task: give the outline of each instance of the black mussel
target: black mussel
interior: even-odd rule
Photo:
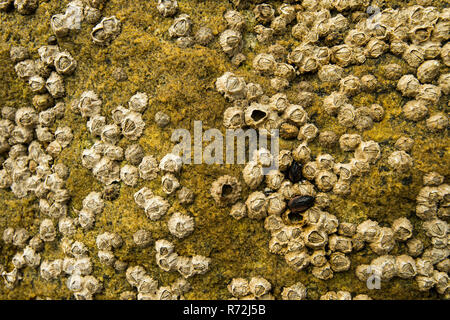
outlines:
[[[315,197],[311,196],[297,196],[289,201],[288,206],[292,213],[300,213],[305,211],[313,206],[315,201]]]
[[[294,160],[289,168],[288,167],[287,173],[287,177],[292,183],[296,183],[302,180],[303,176],[302,175],[302,171],[303,165],[295,161]]]

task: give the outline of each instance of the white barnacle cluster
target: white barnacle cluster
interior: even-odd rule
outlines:
[[[20,14],[23,15],[30,15],[34,13],[36,13],[35,12],[39,6],[39,1],[37,0],[4,0],[0,2],[0,11],[8,11],[13,8]]]
[[[121,261],[117,260],[114,254],[113,250],[120,248],[123,244],[123,239],[119,234],[115,233],[107,232],[98,235],[96,239],[96,243],[98,250],[97,256],[101,264],[112,267],[115,267],[116,270],[120,271],[122,267]]]
[[[191,290],[190,284],[185,280],[181,278],[172,283],[170,286],[159,286],[158,280],[151,277],[142,266],[136,265],[138,266],[129,267],[126,271],[126,280],[131,286],[137,289],[137,300],[184,300],[184,294]],[[131,298],[134,299],[134,294]]]
[[[121,21],[115,17],[117,16],[103,17],[101,11],[107,0],[75,0],[68,3],[64,13],[59,13],[52,16],[50,20],[50,25],[53,32],[56,37],[61,38],[66,37],[73,33],[80,31],[83,23],[85,22],[94,26],[91,32],[91,38],[94,43],[101,45],[108,45],[121,33]]]
[[[373,300],[367,295],[363,294],[359,294],[355,296],[352,298],[351,293],[347,291],[339,290],[341,291],[329,291],[320,297],[320,300]]]
[[[232,300],[236,299],[241,300],[275,300],[271,292],[272,290],[272,285],[269,281],[262,277],[256,276],[249,279],[241,278],[233,278],[227,287],[229,292],[233,296]]]
[[[155,242],[155,246],[156,254],[155,256],[157,265],[164,271],[168,272],[171,271],[176,271],[182,275],[186,279],[196,275],[200,275],[205,274],[208,270],[211,259],[201,255],[188,256],[184,256],[178,255],[175,251],[175,247],[173,243],[169,241],[164,239],[160,239]]]
[[[102,212],[104,208],[104,202],[100,193],[94,191],[90,193],[83,199],[82,208],[78,213],[77,222],[81,228],[86,229],[90,229],[94,227],[95,221],[96,216]]]
[[[92,25],[98,23],[102,16],[101,10],[104,6],[107,0],[75,0],[68,3],[68,4],[64,13],[59,13],[52,16],[50,20],[50,25],[54,34],[59,38],[65,37],[74,32],[79,32],[84,22]],[[95,43],[110,43],[120,32],[120,21],[113,17],[105,18],[92,30],[91,37]]]
[[[84,167],[92,170],[93,175],[102,183],[107,186],[120,181],[129,186],[136,186],[139,180],[139,177],[146,180],[154,178],[151,172],[155,171],[156,161],[150,156],[146,157],[142,157],[143,151],[139,145],[130,145],[124,152],[123,148],[117,145],[122,138],[122,136],[132,141],[137,140],[143,133],[145,123],[142,118],[142,114],[146,109],[148,105],[148,96],[144,93],[139,92],[130,98],[128,103],[129,109],[119,106],[112,111],[112,123],[107,124],[105,117],[100,115],[101,111],[102,101],[94,91],[84,91],[77,100],[73,102],[73,111],[77,112],[84,118],[88,118],[87,127],[92,136],[100,139],[95,142],[91,148],[82,150],[81,160]],[[131,163],[120,167],[120,162],[125,159]],[[135,166],[139,163],[139,169]]]
[[[176,44],[181,48],[186,48],[191,47],[195,44],[198,44],[202,46],[206,46],[215,39],[212,29],[207,26],[202,26],[198,28],[197,32],[193,35],[193,26],[194,24],[189,14],[181,13],[176,16],[168,30],[169,37],[176,40]],[[178,12],[178,2],[175,0],[158,0],[157,9],[163,17],[170,17],[175,16]]]

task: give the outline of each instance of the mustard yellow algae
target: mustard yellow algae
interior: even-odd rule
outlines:
[[[260,83],[268,96],[274,93],[268,79],[255,74],[251,66],[253,56],[267,49],[249,35],[245,36],[247,61],[239,68],[234,67],[220,49],[217,40],[207,47],[197,46],[181,50],[168,37],[167,30],[174,19],[160,17],[154,1],[109,0],[103,10],[103,16],[116,15],[122,22],[122,33],[108,48],[93,45],[89,35],[91,26],[84,24],[80,32],[60,41],[59,45],[70,52],[79,64],[74,75],[65,78],[67,95],[64,99],[67,105],[65,117],[54,126],[68,125],[73,129],[74,139],[57,160],[70,167],[71,173],[67,186],[72,198],[69,215],[75,217],[83,199],[90,191],[102,191],[102,186],[80,162],[80,152],[94,143],[86,128],[86,121],[71,111],[69,104],[85,90],[95,90],[103,100],[103,114],[109,116],[112,109],[128,100],[137,91],[147,92],[150,98],[150,106],[144,115],[146,130],[139,142],[147,153],[160,158],[172,148],[170,138],[172,128],[186,128],[192,130],[194,120],[202,120],[204,128],[222,128],[222,113],[229,105],[214,88],[215,79],[226,71],[232,70],[249,81]],[[132,234],[140,228],[151,230],[154,239],[167,238],[174,241],[178,253],[184,255],[202,254],[213,258],[210,270],[204,275],[189,279],[193,289],[185,296],[189,299],[225,299],[231,297],[225,287],[233,277],[263,276],[272,283],[275,297],[279,298],[282,287],[300,281],[306,285],[309,297],[317,299],[328,290],[347,290],[354,294],[365,293],[375,299],[421,299],[438,298],[436,291],[418,292],[415,281],[395,279],[378,290],[371,291],[354,276],[357,264],[368,262],[374,257],[368,249],[351,254],[352,268],[347,272],[335,274],[333,279],[325,282],[314,278],[307,269],[297,272],[289,268],[282,258],[268,251],[269,233],[265,231],[261,222],[247,219],[236,221],[228,215],[228,209],[217,208],[208,193],[212,181],[224,174],[239,176],[242,166],[184,166],[180,183],[196,191],[195,205],[183,208],[173,196],[168,200],[174,204],[170,211],[185,210],[195,216],[196,228],[192,235],[182,240],[173,239],[166,227],[167,217],[159,222],[151,222],[133,202],[133,193],[144,185],[160,193],[159,181],[141,182],[135,189],[122,185],[119,199],[106,203],[105,211],[97,217],[94,230],[79,230],[74,238],[83,242],[89,247],[94,265],[94,275],[103,282],[104,290],[95,297],[101,299],[115,299],[123,291],[131,289],[123,274],[100,264],[96,258],[95,237],[105,231],[119,232],[126,244],[114,252],[118,259],[142,266],[164,286],[178,279],[179,274],[163,272],[156,265],[153,247],[138,249],[132,246]],[[414,212],[415,197],[421,187],[423,174],[433,170],[448,178],[450,158],[447,131],[432,134],[426,130],[424,122],[416,123],[406,122],[401,115],[401,106],[404,101],[400,94],[393,90],[395,82],[384,79],[379,66],[394,62],[408,68],[399,58],[388,55],[376,60],[370,58],[365,64],[346,69],[358,76],[372,72],[385,89],[375,94],[360,94],[353,99],[355,106],[380,103],[387,112],[384,120],[361,134],[364,140],[374,139],[383,146],[383,157],[368,174],[352,183],[352,193],[345,200],[335,195],[329,212],[336,215],[340,221],[359,222],[367,218],[375,219],[382,224],[388,224],[398,217],[406,216],[418,227]],[[58,1],[42,1],[35,15],[21,16],[16,12],[0,13],[0,100],[2,106],[24,107],[31,105],[32,94],[27,84],[17,78],[9,54],[10,45],[27,46],[34,57],[50,35],[49,19],[52,15],[64,11],[69,0]],[[26,267],[23,271],[23,279],[13,291],[0,284],[0,299],[29,299],[48,297],[54,299],[70,299],[71,295],[64,283],[64,276],[57,281],[43,282],[37,270]],[[25,227],[32,235],[38,231],[40,215],[35,197],[17,200],[10,191],[0,190],[0,232],[7,227]],[[216,36],[226,28],[222,14],[233,6],[227,1],[181,0],[179,11],[190,15],[194,23],[194,32],[203,25],[210,26]],[[415,160],[414,170],[401,176],[385,169],[387,156],[400,135],[408,135],[416,141],[411,154]],[[320,129],[333,130],[340,135],[346,131],[336,120],[323,112],[318,97],[330,92],[331,88],[320,83],[315,75],[298,78],[312,82],[317,98],[308,111]],[[342,161],[350,157],[337,148],[323,149],[316,140],[310,145],[314,155],[330,152],[337,160]],[[0,242],[0,263],[11,269],[10,260],[16,251],[13,247]],[[172,123],[162,131],[152,119],[158,110],[170,114]],[[56,242],[47,245],[41,254],[43,259],[63,258]],[[128,81],[118,82],[110,75],[116,67],[123,67],[128,75]],[[444,96],[430,111],[447,111],[448,97]],[[286,46],[296,46],[298,42],[287,36],[277,41]],[[295,83],[286,92],[295,103]],[[292,147],[296,142],[281,141],[281,147]],[[404,252],[404,245],[397,245],[393,254]],[[390,1],[388,5],[405,5],[406,2]],[[433,1],[441,9],[446,1]],[[123,139],[121,146],[127,146],[129,142]],[[256,23],[250,20],[248,29]],[[249,193],[245,188],[243,197]]]

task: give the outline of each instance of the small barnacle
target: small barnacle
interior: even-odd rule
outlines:
[[[275,10],[272,5],[268,4],[258,4],[253,10],[253,12],[257,21],[263,23],[267,23],[271,22],[274,18],[275,14]]]
[[[169,242],[168,240],[160,239],[155,242],[155,250],[159,256],[163,257],[168,256],[174,252],[174,247],[173,243]]]
[[[37,75],[37,70],[36,65],[34,61],[30,59],[26,59],[28,60],[21,61],[16,64],[14,68],[18,77],[22,79],[23,79],[27,80],[33,76]]]
[[[160,14],[165,17],[170,17],[176,14],[176,13],[178,9],[178,5],[177,0],[158,0],[157,8]]]
[[[225,12],[224,17],[224,18],[227,23],[228,27],[234,30],[238,31],[242,31],[244,30],[246,25],[246,21],[242,14],[239,12],[235,10],[229,10]]]
[[[101,193],[92,191],[84,198],[82,204],[83,204],[83,208],[88,210],[92,212],[96,215],[101,213],[104,207],[104,202],[101,197]]]
[[[417,271],[416,270],[416,264],[414,260],[414,259],[407,255],[400,255],[395,258],[395,264],[397,272],[397,276],[404,279],[410,279],[416,276]]]
[[[434,220],[429,220],[424,222],[423,224],[423,228],[428,236],[431,237],[444,238],[447,234],[449,229],[448,225],[445,221],[437,219],[432,219]]]
[[[191,264],[192,262],[193,272],[196,274],[204,274],[208,271],[210,262],[211,262],[211,259],[204,256],[199,255],[195,255],[192,257]]]
[[[325,265],[318,267],[314,267],[312,268],[312,272],[313,276],[321,280],[328,280],[334,277],[333,271],[329,263],[326,263]]]
[[[355,76],[350,75],[340,80],[340,92],[347,96],[352,96],[358,93],[359,93],[361,86],[361,82],[359,78]]]
[[[73,136],[71,128],[66,126],[67,127],[58,127],[55,131],[55,138],[56,140],[61,146],[63,148],[67,147],[71,142],[73,138]]]
[[[345,127],[351,128],[351,127],[355,126],[355,125],[357,118],[356,109],[350,104],[345,104],[339,109],[338,116],[338,120],[339,124]]]
[[[450,44],[448,41],[442,48],[440,53],[442,60],[442,62],[448,67],[450,67]]]
[[[327,170],[323,170],[318,172],[316,178],[315,177],[315,182],[320,191],[330,191],[334,186],[337,182],[337,176],[332,172]]]
[[[120,130],[118,126],[114,124],[108,124],[103,127],[101,133],[101,140],[106,143],[113,144],[113,145],[117,143],[119,141],[120,137]]]
[[[126,279],[129,284],[134,287],[138,287],[139,285],[146,275],[146,272],[144,268],[140,266],[136,266],[132,267],[128,267],[126,271]]]
[[[194,272],[192,262],[192,258],[189,257],[179,256],[178,255],[174,269],[178,271],[184,278],[188,278],[194,275]]]
[[[44,280],[49,281],[57,279],[60,275],[62,271],[62,262],[61,258],[56,260],[50,261],[46,260],[42,261],[41,265],[40,266],[40,275]]]
[[[418,67],[423,63],[424,59],[424,54],[422,48],[415,45],[410,45],[405,51],[403,54],[403,59],[407,62],[409,66],[417,68]]]
[[[425,103],[425,102],[417,100],[410,100],[403,106],[402,110],[405,117],[407,119],[411,121],[419,121],[423,119],[427,116],[428,112],[428,109]]]
[[[172,38],[189,36],[191,32],[192,26],[192,20],[191,20],[189,15],[185,14],[181,14],[176,18],[175,19],[173,23],[170,27],[168,31],[169,31],[169,36]]]
[[[285,256],[285,260],[288,265],[293,269],[298,272],[298,271],[302,270],[308,266],[310,262],[309,260],[309,256],[307,252],[308,251],[294,251],[287,253]]]
[[[14,0],[14,6],[17,11],[21,14],[23,15],[27,15],[31,14],[35,12],[39,5],[39,1],[37,0]]]
[[[264,27],[263,25],[256,25],[254,28],[254,30],[257,35],[256,37],[259,42],[263,43],[267,43],[271,41],[273,37],[274,33],[274,30],[271,28]]]
[[[58,224],[58,228],[60,232],[61,233],[65,236],[70,236],[76,233],[76,227],[73,219],[68,217],[63,217],[59,220]]]
[[[356,233],[361,236],[363,240],[367,242],[371,242],[375,241],[380,232],[380,228],[377,222],[375,221],[369,220],[365,220],[357,226]]]
[[[39,231],[39,235],[42,241],[47,242],[51,242],[55,240],[56,235],[56,231],[52,221],[49,219],[43,219],[40,225]]]
[[[106,157],[102,157],[100,161],[95,164],[92,171],[93,175],[102,183],[106,185],[109,185],[115,182],[120,182],[120,167],[117,162],[110,159]]]
[[[231,282],[229,283],[227,287],[229,292],[234,296],[232,297],[240,298],[246,296],[250,292],[249,281],[243,278],[233,278]]]
[[[139,165],[139,175],[142,179],[147,180],[152,180],[156,178],[159,171],[158,166],[156,159],[152,156],[147,156],[143,157]]]
[[[154,221],[158,220],[164,215],[165,215],[170,207],[170,205],[167,200],[164,199],[158,196],[153,196],[146,201],[145,212],[146,216],[150,219]]]
[[[52,72],[50,76],[47,80],[46,83],[46,87],[49,93],[55,98],[62,98],[65,94],[64,80],[63,80],[62,76],[55,72]]]
[[[45,84],[46,84],[46,80],[42,77],[39,75],[35,75],[31,77],[30,77],[28,81],[30,86],[31,91],[35,93],[42,93],[46,91]]]
[[[232,29],[228,29],[221,33],[221,34],[219,38],[219,43],[221,46],[224,53],[231,57],[235,55],[242,50],[243,43],[242,40],[242,36],[240,32]]]
[[[414,144],[414,140],[408,137],[404,136],[403,136],[398,139],[397,140],[394,146],[398,149],[406,152],[410,152],[411,151]]]
[[[399,218],[394,221],[392,225],[392,228],[394,232],[395,239],[399,241],[405,241],[412,237],[412,233],[413,227],[411,223],[408,219],[403,217],[404,218]]]
[[[330,94],[323,99],[323,106],[326,112],[330,115],[335,115],[339,112],[340,108],[347,104],[348,102],[348,98],[345,94],[338,92],[335,91]]]
[[[205,26],[200,28],[199,28],[195,35],[194,40],[195,38],[196,43],[197,43],[204,46],[208,45],[214,38],[214,35],[212,30],[211,29],[211,28]]]
[[[422,102],[427,105],[432,105],[437,104],[441,96],[441,91],[439,87],[434,85],[429,84],[425,84],[421,86],[420,85],[416,98],[418,101]]]
[[[413,164],[413,160],[409,154],[408,154],[404,151],[395,151],[389,156],[388,160],[388,164],[396,171],[402,173],[404,173],[408,171],[412,168]]]
[[[299,130],[298,127],[292,124],[285,122],[286,123],[282,123],[280,127],[280,137],[286,140],[290,140],[296,138],[298,135]]]
[[[217,78],[215,85],[218,92],[222,94],[227,98],[231,100],[237,100],[245,98],[246,94],[247,87],[245,81],[242,77],[238,77],[234,75],[234,74],[230,72],[225,72],[221,77]]]
[[[102,250],[101,249],[98,253],[98,256],[100,263],[109,266],[113,266],[114,263],[116,259],[112,251]]]
[[[331,48],[332,53],[331,58],[332,62],[342,67],[346,67],[353,63],[354,59],[353,55],[353,51],[351,47],[345,44],[343,45],[335,46]]]
[[[54,140],[47,146],[46,151],[48,154],[54,158],[55,158],[61,153],[62,149],[62,147],[58,141]]]
[[[224,111],[223,118],[223,123],[225,128],[230,129],[236,129],[241,128],[245,125],[244,118],[244,113],[241,107],[229,107]]]
[[[159,169],[164,172],[172,173],[176,174],[180,172],[182,167],[182,158],[177,155],[176,155],[169,153],[162,158],[159,165]]]
[[[247,86],[247,97],[246,97],[248,101],[254,101],[259,99],[263,94],[264,93],[262,88],[261,85],[253,83],[248,83]]]
[[[379,144],[373,141],[364,141],[359,144],[359,145],[355,151],[355,159],[365,161],[371,164],[372,164],[376,163],[381,156],[381,150]]]
[[[259,220],[265,218],[267,214],[267,201],[266,196],[261,192],[257,191],[250,194],[246,201],[247,211],[248,217],[252,219],[256,219]]]
[[[131,97],[128,103],[129,105],[129,109],[136,112],[143,113],[147,107],[148,105],[148,97],[146,93],[139,92],[137,93]]]
[[[423,245],[422,241],[416,238],[412,238],[406,242],[407,250],[408,250],[408,254],[414,257],[417,257],[422,254],[424,246]]]
[[[99,9],[89,6],[85,6],[83,11],[84,19],[87,23],[91,24],[95,24],[100,20],[101,16],[101,12]]]
[[[170,116],[165,113],[161,111],[159,111],[155,114],[155,118],[154,119],[156,124],[161,128],[163,128],[170,124],[171,118],[170,120]]]
[[[139,247],[143,248],[148,246],[150,243],[152,239],[151,234],[151,232],[144,229],[141,229],[139,230],[133,234],[133,240],[135,244]]]
[[[318,76],[321,81],[324,82],[331,82],[335,83],[340,81],[343,77],[344,75],[344,71],[342,67],[332,64],[327,64],[321,66],[318,72]]]
[[[172,174],[168,173],[169,174],[165,174],[161,179],[162,190],[167,194],[169,194],[169,195],[176,191],[180,186],[180,184],[177,178]]]
[[[443,113],[436,113],[426,120],[426,125],[429,130],[434,132],[441,131],[448,127],[449,125],[449,120],[447,116]]]
[[[370,247],[376,254],[381,255],[386,254],[389,252],[394,248],[395,244],[394,232],[391,228],[383,227],[381,229],[380,227],[378,234],[374,240],[370,243]]]
[[[180,203],[180,204],[184,205],[185,204],[191,204],[194,202],[195,196],[194,192],[189,189],[190,188],[185,187],[181,187],[177,192],[177,197]]]
[[[137,185],[139,177],[139,173],[138,169],[134,166],[130,165],[124,165],[120,170],[120,177],[121,181],[128,186],[129,186],[133,187]]]
[[[68,75],[72,74],[75,70],[77,66],[77,64],[76,60],[72,57],[70,53],[66,51],[62,51],[62,52],[57,53],[54,58],[54,65],[57,72],[62,75]]]
[[[262,53],[256,56],[253,61],[253,67],[254,69],[262,74],[266,74],[269,75],[273,74],[277,66],[277,62],[276,62],[274,57],[270,54]]]
[[[106,118],[103,116],[97,115],[95,115],[89,119],[86,126],[91,134],[96,136],[100,136],[104,126],[106,125]]]
[[[112,119],[114,123],[120,126],[123,122],[125,118],[130,112],[130,110],[123,107],[123,106],[120,105],[111,111]]]
[[[235,203],[240,199],[241,195],[241,186],[238,180],[234,177],[227,175],[225,175],[214,181],[211,186],[211,195],[216,202],[220,206],[224,206],[231,205]]]
[[[114,16],[109,17],[104,17],[99,24],[94,27],[91,33],[91,37],[94,43],[101,44],[108,44],[114,40],[121,32],[121,22]]]
[[[301,141],[305,141],[309,142],[315,139],[319,132],[319,130],[314,124],[310,123],[306,123],[300,128],[299,133],[297,138]]]
[[[441,75],[438,80],[439,87],[444,94],[445,95],[449,95],[450,93],[450,73],[446,73]]]
[[[27,59],[29,58],[29,52],[27,48],[20,46],[11,46],[10,53],[10,59],[11,59],[13,63],[17,63]],[[9,2],[13,2],[11,1],[6,1]]]
[[[51,17],[50,20],[50,25],[53,32],[57,37],[61,38],[67,36],[69,32],[69,29],[67,23],[67,19],[66,15],[59,13],[61,14],[56,14]]]
[[[427,60],[418,67],[417,72],[417,77],[421,83],[429,83],[433,81],[439,75],[440,65],[440,64],[438,60]]]
[[[261,184],[264,179],[263,170],[261,165],[260,165],[255,161],[249,161],[245,166],[242,172],[243,178],[245,182],[251,189],[255,189]]]
[[[81,227],[85,229],[89,229],[92,228],[95,222],[95,213],[88,209],[82,209],[79,213],[78,218],[78,222]]]
[[[18,126],[22,126],[28,128],[33,127],[37,124],[38,120],[38,116],[36,112],[33,108],[25,107],[24,108],[20,108],[16,110],[15,117],[15,121]]]
[[[306,298],[307,294],[307,290],[305,286],[300,282],[298,282],[288,287],[284,287],[281,294],[283,300],[302,300]]]
[[[134,199],[137,205],[142,208],[145,209],[146,204],[148,200],[152,198],[154,195],[152,191],[148,188],[147,187],[143,187],[134,194]]]
[[[279,35],[285,33],[287,28],[287,24],[288,24],[286,20],[283,16],[276,16],[272,21],[270,26],[274,31],[274,33]]]
[[[444,181],[444,177],[436,172],[431,172],[423,176],[423,184],[426,186],[437,186],[441,185]]]
[[[309,161],[311,157],[311,151],[307,144],[307,142],[302,142],[292,151],[292,155],[294,160],[300,163],[305,163]]]
[[[335,252],[330,255],[329,262],[331,269],[335,272],[341,272],[346,271],[350,269],[351,262],[350,260],[344,253],[340,252]]]
[[[83,167],[90,169],[94,168],[94,167],[101,159],[101,155],[91,148],[92,149],[84,149],[82,152],[81,158]]]
[[[185,214],[178,212],[176,212],[169,218],[168,223],[168,228],[171,234],[177,237],[178,238],[183,238],[189,235],[193,232],[194,228],[194,218],[186,214]]]
[[[405,75],[400,78],[397,84],[397,89],[402,92],[402,95],[406,97],[414,97],[418,94],[420,86],[420,83],[418,79],[413,76],[415,75],[407,74],[409,75]]]
[[[308,120],[308,113],[299,105],[289,105],[286,109],[283,114],[283,118],[289,121],[298,126],[304,125]]]
[[[236,202],[231,208],[229,213],[234,219],[239,220],[243,218],[247,215],[247,210],[246,205],[242,202]]]
[[[122,133],[124,136],[131,140],[136,140],[142,135],[145,125],[144,121],[142,119],[142,115],[139,113],[135,112],[131,112],[127,113],[124,117],[121,123]]]

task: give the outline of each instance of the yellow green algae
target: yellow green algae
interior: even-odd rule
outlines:
[[[234,67],[220,49],[217,40],[207,47],[197,46],[180,50],[166,32],[174,19],[161,17],[153,1],[109,0],[102,11],[104,16],[116,15],[122,22],[122,33],[110,46],[100,47],[93,44],[89,34],[92,27],[85,23],[80,32],[59,40],[59,46],[69,51],[79,63],[74,75],[65,78],[67,96],[65,117],[54,126],[71,126],[75,138],[56,160],[65,163],[72,171],[66,185],[72,197],[69,215],[75,217],[83,199],[90,191],[102,191],[102,186],[80,162],[80,153],[94,142],[86,128],[86,120],[70,111],[71,102],[85,90],[95,90],[103,100],[102,114],[108,117],[113,108],[125,104],[136,91],[146,92],[150,97],[149,107],[144,114],[146,129],[139,141],[146,153],[161,158],[172,149],[171,132],[176,128],[192,129],[194,120],[202,120],[204,128],[222,128],[222,113],[230,104],[214,89],[215,78],[230,70],[244,77],[246,81],[260,83],[268,96],[274,93],[268,79],[253,73],[251,65],[253,56],[268,49],[248,33],[245,37],[247,45],[244,50],[247,60],[240,68]],[[119,199],[107,202],[103,213],[97,216],[94,229],[87,231],[79,229],[74,238],[88,245],[94,266],[94,275],[103,282],[104,290],[94,297],[98,299],[117,299],[121,292],[132,289],[125,279],[125,274],[98,263],[95,241],[97,235],[106,231],[118,232],[124,239],[124,246],[114,252],[117,258],[132,265],[141,265],[163,285],[168,285],[179,277],[178,273],[161,271],[156,265],[153,246],[143,249],[133,247],[132,234],[141,228],[150,230],[154,239],[168,238],[175,243],[177,252],[182,255],[202,254],[212,259],[209,271],[188,280],[193,289],[184,296],[189,299],[230,299],[226,286],[235,277],[262,276],[272,282],[274,296],[279,298],[282,287],[301,281],[308,289],[308,298],[316,299],[329,290],[345,290],[354,294],[367,294],[375,299],[439,299],[435,291],[419,292],[415,281],[396,279],[382,285],[382,290],[368,290],[365,284],[355,277],[355,267],[374,258],[369,248],[351,254],[352,266],[348,272],[335,273],[333,279],[324,282],[312,276],[310,268],[297,272],[289,268],[282,257],[270,253],[268,249],[269,234],[261,222],[248,219],[237,221],[228,215],[229,208],[218,208],[209,194],[210,184],[224,173],[239,177],[242,166],[220,165],[184,165],[180,183],[195,191],[196,199],[192,206],[182,207],[172,195],[169,200],[173,206],[170,211],[187,211],[195,217],[196,226],[193,235],[181,240],[175,239],[167,230],[168,215],[160,221],[152,223],[134,203],[133,193],[145,185],[161,195],[160,181],[142,182],[133,189],[122,184]],[[373,73],[384,89],[372,94],[362,93],[352,99],[355,106],[379,103],[385,108],[385,119],[361,134],[364,140],[375,140],[383,146],[383,158],[372,167],[369,174],[353,181],[351,194],[344,198],[332,196],[332,206],[327,210],[340,220],[358,223],[367,218],[375,219],[386,226],[399,217],[407,217],[419,228],[418,221],[414,214],[415,198],[422,185],[422,176],[433,170],[448,178],[450,158],[447,131],[432,133],[426,130],[424,121],[417,123],[407,122],[401,115],[401,106],[405,101],[395,89],[395,81],[384,80],[380,66],[394,62],[408,68],[402,60],[388,54],[379,59],[368,59],[365,64],[345,69],[358,76]],[[32,94],[26,83],[17,78],[9,54],[10,45],[21,45],[29,48],[33,57],[51,34],[49,24],[50,16],[64,11],[69,1],[41,1],[38,11],[32,16],[21,16],[16,11],[0,14],[0,99],[2,106],[23,107],[31,105]],[[71,295],[64,283],[65,277],[48,282],[39,277],[38,270],[26,267],[21,273],[23,278],[15,289],[10,290],[0,283],[0,299],[33,299],[37,298],[70,299]],[[24,227],[32,234],[38,233],[40,217],[36,198],[16,199],[10,191],[0,190],[0,232],[7,227]],[[227,1],[179,0],[179,12],[189,14],[194,22],[194,31],[206,24],[217,35],[225,29],[223,13],[233,6]],[[414,169],[402,176],[386,169],[386,161],[396,139],[406,134],[416,140],[413,149]],[[352,131],[344,128],[322,110],[319,97],[333,90],[313,76],[296,78],[311,81],[317,95],[314,104],[307,110],[319,129],[332,130],[339,134]],[[337,147],[326,150],[315,141],[309,144],[314,155],[330,152],[339,162],[350,157]],[[0,242],[0,264],[11,270],[10,261],[17,249]],[[56,241],[46,245],[41,259],[56,259],[64,256]],[[158,110],[171,114],[171,124],[162,131],[152,120]],[[111,75],[116,67],[123,67],[128,75],[128,81],[118,82]],[[430,112],[447,111],[448,97],[444,95],[438,104],[430,108]],[[288,36],[276,40],[285,46],[293,47],[299,43]],[[286,92],[293,103],[296,99],[295,82]],[[281,148],[292,147],[299,142],[281,140]],[[403,244],[397,244],[392,254],[404,253],[405,249]],[[432,5],[442,8],[446,1],[433,1]],[[385,5],[407,5],[398,0]],[[119,145],[126,147],[130,142],[123,139]],[[256,23],[250,19],[248,30]],[[244,188],[243,198],[250,192]]]

